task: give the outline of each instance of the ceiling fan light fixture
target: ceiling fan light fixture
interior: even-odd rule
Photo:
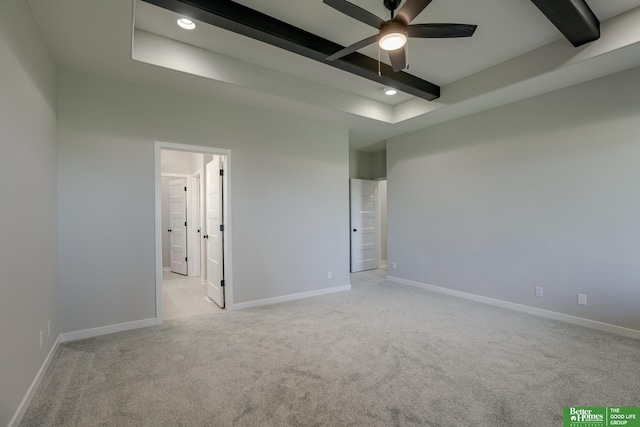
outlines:
[[[380,29],[379,47],[386,51],[393,51],[402,48],[407,42],[406,26],[394,21],[389,21]]]
[[[186,30],[191,30],[195,29],[196,25],[195,24],[191,19],[185,18],[181,18],[177,20],[178,25],[182,28]]]
[[[384,90],[384,94],[388,96],[396,95],[397,94],[397,90],[392,88],[388,88]]]
[[[384,36],[380,38],[379,44],[380,48],[386,51],[391,51],[396,50],[402,48],[406,44],[407,38],[404,34],[400,33],[392,33]]]

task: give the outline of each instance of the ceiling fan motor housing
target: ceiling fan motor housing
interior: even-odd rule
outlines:
[[[407,34],[407,26],[400,22],[391,20],[384,22],[380,28],[380,32],[381,36],[390,33],[400,33]]]

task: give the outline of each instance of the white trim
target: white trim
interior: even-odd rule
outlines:
[[[380,204],[379,181],[376,190],[376,208],[375,206],[376,212],[375,224],[376,232],[376,241],[377,252],[376,256],[377,260],[377,269],[381,269],[381,258],[382,238],[381,227],[380,208]]]
[[[33,381],[22,400],[12,418],[8,424],[8,427],[17,427],[22,420],[47,370],[61,342],[61,336],[59,335],[50,350]]]
[[[351,290],[351,284],[346,284],[348,285],[339,286],[311,291],[292,294],[285,295],[277,297],[251,301],[242,303],[239,303],[229,307],[230,310],[237,310],[279,303],[329,294],[339,292]]]
[[[223,182],[223,189],[224,199],[223,214],[225,221],[224,257],[225,279],[225,300],[228,307],[233,307],[233,280],[232,257],[232,197],[230,191],[231,173],[231,150],[167,142],[155,141],[154,146],[155,174],[155,235],[156,293],[155,297],[156,303],[156,324],[163,324],[162,273],[162,221],[161,214],[162,210],[161,201],[161,150],[183,151],[219,155],[224,156],[224,164],[225,176]]]
[[[171,267],[162,267],[162,271],[165,272],[169,272],[171,271]]]
[[[379,268],[383,269],[387,269],[388,267],[388,260],[381,260],[380,262],[380,266]]]
[[[640,330],[636,330],[579,317],[538,308],[469,293],[414,281],[395,277],[387,275],[386,279],[393,282],[420,288],[456,297],[522,312],[542,317],[565,322],[589,328],[637,339],[640,339]]]
[[[142,328],[157,325],[156,318],[146,319],[99,327],[61,334],[60,337],[60,342],[63,343],[85,339],[109,334],[119,332]]]
[[[155,216],[155,245],[156,291],[155,295],[156,303],[156,323],[161,325],[163,317],[162,280],[163,255],[162,250],[162,185],[161,162],[161,151],[156,141],[154,148],[154,160],[155,168],[154,172],[155,178],[155,206],[154,210]]]
[[[165,177],[184,178],[190,178],[193,176],[189,174],[173,173],[161,173],[161,177]]]

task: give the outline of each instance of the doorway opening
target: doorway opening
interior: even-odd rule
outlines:
[[[165,320],[214,312],[232,306],[231,227],[229,187],[230,151],[219,149],[162,142],[155,143],[156,196],[156,320],[159,325]]]
[[[350,269],[352,273],[369,270],[380,269],[387,270],[387,182],[385,177],[375,180],[350,179],[350,213],[351,235],[350,244],[351,248],[350,261]]]

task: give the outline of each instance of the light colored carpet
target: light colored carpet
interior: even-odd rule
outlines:
[[[352,274],[353,291],[265,307],[168,321],[163,325],[65,344],[59,350],[20,426],[455,426],[561,426],[563,405],[632,406],[640,404],[640,341],[613,335],[384,281],[381,272]]]

